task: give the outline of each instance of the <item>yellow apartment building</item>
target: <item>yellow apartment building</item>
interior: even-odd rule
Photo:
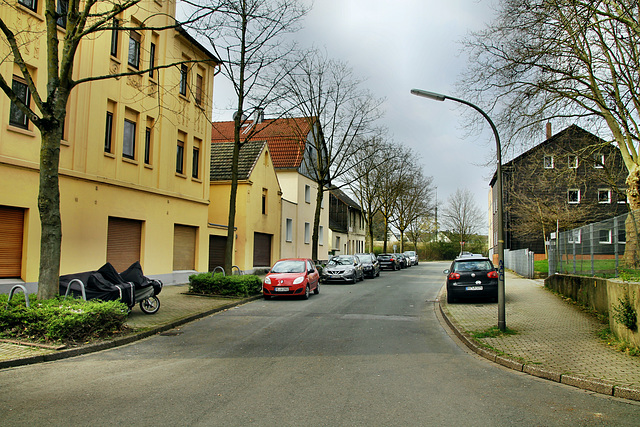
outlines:
[[[261,267],[269,267],[280,258],[280,243],[279,245],[282,194],[266,141],[251,141],[243,145],[240,151],[238,187],[236,204],[234,253],[232,263],[244,272],[252,272]],[[226,246],[232,159],[233,143],[212,143],[211,154],[211,203],[209,209],[210,244],[209,249],[209,272],[219,266],[224,266],[224,252]]]
[[[140,27],[135,30],[106,30],[82,41],[77,52],[73,79],[139,70],[169,64],[177,65],[135,75],[83,83],[73,89],[68,104],[59,164],[62,226],[61,274],[97,269],[109,261],[120,271],[139,259],[146,274],[163,279],[165,283],[182,282],[190,271],[206,271],[208,263],[208,218],[212,97],[215,57],[183,30],[152,30],[174,24],[176,3],[172,0],[145,0],[115,17],[115,25]],[[0,92],[0,231],[5,238],[0,239],[0,284],[27,282],[31,284],[38,281],[40,225],[37,201],[38,190],[40,134],[27,117],[15,109],[7,96]],[[46,37],[42,37],[44,26],[43,1],[17,0],[15,7],[2,6],[0,13],[4,22],[13,25],[16,32],[29,27],[32,37],[25,36],[23,50],[30,71],[38,88],[44,93],[46,82]],[[0,74],[33,106],[22,74],[3,43]],[[64,36],[64,29],[59,27],[59,37]]]

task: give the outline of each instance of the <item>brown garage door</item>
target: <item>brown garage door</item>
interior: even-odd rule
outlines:
[[[107,251],[107,262],[111,263],[117,271],[122,272],[133,263],[140,260],[142,232],[142,221],[113,217],[109,217],[108,222]]]
[[[226,236],[217,236],[211,235],[209,238],[209,272],[213,271],[217,266],[224,267],[225,258]]]
[[[0,206],[0,278],[17,277],[21,277],[23,236],[24,224],[24,209],[4,206]]]
[[[195,270],[195,251],[196,245],[197,227],[181,225],[175,224],[174,229],[173,266],[173,271],[182,270]]]
[[[254,232],[253,267],[267,267],[271,266],[271,241],[272,235],[268,234]]]

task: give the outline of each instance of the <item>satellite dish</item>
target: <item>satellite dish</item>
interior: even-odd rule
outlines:
[[[237,111],[233,113],[233,120],[235,121],[238,115],[238,111]],[[245,114],[242,114],[241,121],[246,121],[247,117]]]

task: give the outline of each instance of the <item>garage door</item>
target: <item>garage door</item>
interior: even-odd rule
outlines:
[[[209,238],[209,267],[208,271],[212,271],[218,266],[224,267],[225,255],[226,240],[226,236],[217,236],[211,235]]]
[[[24,224],[24,209],[4,206],[0,206],[0,278],[16,278],[21,277],[23,236]]]
[[[267,267],[271,266],[271,245],[272,235],[268,234],[260,233],[255,232],[254,237],[253,267]]]
[[[109,217],[108,222],[107,251],[107,262],[111,263],[115,268],[119,272],[123,271],[135,262],[140,260],[142,232],[142,221],[113,217]]]
[[[195,270],[195,253],[196,245],[197,227],[181,225],[175,224],[174,229],[173,266],[173,271],[184,270]]]

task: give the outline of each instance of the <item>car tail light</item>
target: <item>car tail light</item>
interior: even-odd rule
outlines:
[[[498,279],[499,277],[499,276],[498,272],[494,270],[494,271],[489,272],[487,275],[488,278],[493,279]]]
[[[453,272],[449,274],[449,279],[452,280],[457,280],[461,278],[461,275],[459,273]]]

